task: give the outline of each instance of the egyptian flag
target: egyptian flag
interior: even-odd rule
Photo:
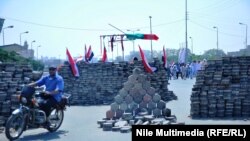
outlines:
[[[83,61],[83,56],[80,56],[75,59],[75,63],[77,63],[81,61]]]
[[[71,53],[67,50],[69,49],[66,49],[66,53],[68,60],[69,63],[73,74],[75,77],[79,77],[79,72],[77,66],[72,57],[70,54]]]
[[[89,47],[86,57],[87,55],[87,60],[90,61],[91,61],[92,57],[93,59],[94,53],[92,51],[91,46],[89,46]]]
[[[167,57],[165,49],[165,46],[163,46],[163,59],[164,67],[167,68]]]
[[[106,47],[104,45],[103,57],[102,58],[102,62],[106,62],[107,60],[107,54]]]
[[[139,47],[140,53],[144,67],[148,73],[152,73],[156,71],[157,69],[155,67],[151,67],[148,63],[148,62],[144,54],[144,53],[140,47],[139,45]]]

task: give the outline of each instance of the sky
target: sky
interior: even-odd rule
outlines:
[[[85,44],[92,47],[95,57],[101,58],[100,45],[100,35],[124,34],[122,32],[109,25],[110,24],[120,29],[126,33],[131,33],[131,29],[137,33],[150,34],[150,20],[149,16],[152,16],[151,20],[152,26],[152,33],[158,36],[160,40],[152,41],[153,50],[160,51],[164,45],[167,48],[179,49],[185,41],[185,0],[115,0],[0,0],[0,17],[5,19],[3,28],[13,24],[14,28],[4,30],[5,44],[20,43],[20,33],[29,31],[29,34],[22,34],[22,45],[25,40],[30,44],[33,40],[37,41],[32,44],[32,48],[35,49],[35,55],[38,48],[39,57],[43,56],[54,57],[62,59],[66,59],[66,48],[68,48],[72,56],[84,55],[84,48]],[[201,54],[210,49],[217,48],[216,44],[217,40],[217,33],[213,26],[218,27],[218,33],[219,49],[223,49],[226,52],[237,51],[245,47],[246,30],[246,26],[238,24],[241,22],[250,26],[250,0],[187,0],[188,22],[188,47],[196,54]],[[138,51],[138,44],[145,50],[151,50],[151,45],[149,40],[135,40],[135,50]],[[125,41],[124,46],[126,55],[133,50],[133,45],[132,41]],[[115,43],[114,52],[114,56],[118,55],[122,55],[120,43]],[[108,56],[111,57],[111,51],[108,47]],[[1,35],[0,44],[3,44],[2,37],[2,32]],[[250,44],[250,36],[248,36],[248,44]],[[105,40],[106,47],[108,42],[107,37]]]

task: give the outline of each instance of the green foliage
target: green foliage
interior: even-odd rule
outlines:
[[[218,59],[224,56],[226,56],[226,55],[223,50],[219,49],[218,51],[218,55],[217,53],[217,49],[211,49],[206,51],[205,51],[203,55],[203,57],[207,59],[208,60],[214,59]]]
[[[206,59],[208,60],[220,58],[226,56],[226,55],[223,50],[218,49],[218,57],[217,54],[217,49],[212,49],[205,51],[205,53],[201,55],[192,54],[189,48],[188,51],[188,62],[193,62],[191,61],[197,60],[195,61]],[[167,61],[171,63],[174,62],[178,62],[178,58],[180,50],[181,49],[174,49],[166,48],[167,60]],[[134,52],[136,53],[130,52],[130,55],[126,57],[130,59],[128,60],[132,60],[134,56],[140,59],[140,55],[138,51]],[[160,61],[163,54],[163,52],[161,51],[153,51],[154,57],[157,57]],[[144,53],[149,62],[151,61],[151,52],[149,50],[145,50]]]
[[[31,65],[34,71],[35,70],[43,70],[44,68],[44,64],[42,62],[34,60],[30,58],[28,59],[23,57],[19,55],[15,52],[14,51],[10,52],[5,51],[1,49],[0,50],[0,61],[3,62],[10,62],[21,63],[19,64],[23,63],[27,63]]]

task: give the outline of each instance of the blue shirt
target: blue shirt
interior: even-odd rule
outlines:
[[[64,83],[63,78],[59,75],[57,74],[53,77],[52,77],[49,75],[43,77],[35,83],[39,86],[39,87],[43,85],[47,86],[46,87],[46,91],[50,91],[49,92],[57,90],[58,91],[59,91],[58,93],[53,95],[53,98],[58,102],[60,102],[62,97],[64,87]]]

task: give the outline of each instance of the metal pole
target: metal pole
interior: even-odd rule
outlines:
[[[216,54],[218,60],[219,56],[218,52],[219,46],[218,33],[218,27],[214,26],[213,28],[215,28],[217,33],[217,44],[216,42],[217,46],[217,49]]]
[[[219,53],[218,50],[219,52],[218,48],[219,50],[219,46],[218,33],[218,26],[217,29],[217,56],[219,59]]]
[[[149,16],[150,20],[150,34],[152,34],[152,24],[151,20],[152,16]],[[153,56],[152,43],[152,39],[151,41],[151,60],[153,60]]]
[[[29,33],[27,30],[26,32],[20,33],[20,46],[22,42],[21,43],[22,39],[21,41],[21,35],[27,33],[25,34]]]
[[[3,28],[2,32],[3,30],[3,45],[5,45],[4,30],[4,29],[11,28],[15,27],[12,25],[10,26],[8,26],[4,28]]]
[[[187,57],[188,53],[187,55],[188,51],[187,48],[188,50],[188,41],[187,37],[188,39],[187,34],[187,19],[188,21],[187,16],[187,0],[185,2],[185,26],[186,30],[185,35],[186,49],[185,56],[185,63],[187,63]]]
[[[42,46],[37,46],[37,61],[38,59],[38,48]]]
[[[246,27],[246,31],[245,44],[246,50],[247,48],[247,32],[248,28],[247,24],[246,24],[239,22],[240,25],[245,25]]]
[[[33,49],[32,46],[32,45],[35,41],[34,39],[31,43],[31,51]]]
[[[21,44],[21,34],[23,33],[20,33],[20,46]]]
[[[3,45],[5,45],[4,38],[4,28],[3,31]]]
[[[127,31],[131,31],[133,34],[134,36],[135,31],[140,31],[140,29],[133,30],[127,29]],[[135,40],[132,41],[133,45],[133,52],[135,55]]]
[[[247,48],[247,34],[248,26],[246,24],[246,50]]]
[[[192,37],[188,37],[191,39],[191,51],[193,55],[193,38]]]
[[[38,45],[37,47],[37,61],[38,59]]]

